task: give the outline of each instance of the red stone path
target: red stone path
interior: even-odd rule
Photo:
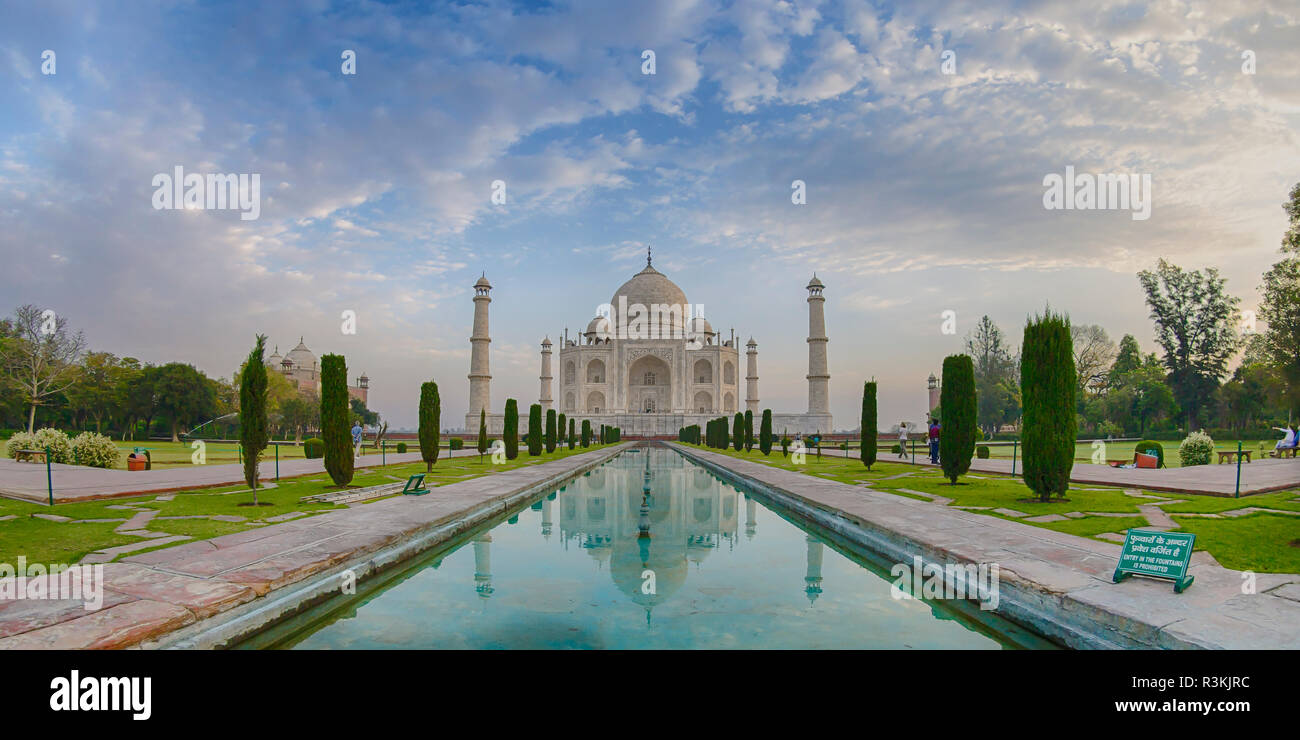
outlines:
[[[557,481],[618,454],[626,445],[618,445],[543,463],[532,464],[434,488],[426,496],[403,496],[138,555],[104,565],[105,599],[102,609],[88,613],[80,600],[0,600],[0,649],[125,648],[158,639],[174,631],[352,561],[363,563],[374,553],[448,523],[464,520],[466,528],[505,511],[505,500],[532,487]]]

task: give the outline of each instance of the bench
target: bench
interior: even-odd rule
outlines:
[[[1252,450],[1241,450],[1240,452],[1236,450],[1228,450],[1226,451],[1218,451],[1218,463],[1231,462],[1235,461],[1236,456],[1241,455],[1248,464],[1251,460]]]
[[[429,493],[429,489],[424,486],[425,473],[418,473],[410,476],[405,486],[401,492],[404,495],[423,495]]]
[[[1279,448],[1272,450],[1269,454],[1270,457],[1279,458],[1295,458],[1297,449],[1296,447],[1290,447],[1288,448]]]
[[[15,462],[35,462],[44,463],[46,460],[46,452],[42,450],[25,449],[16,451]]]

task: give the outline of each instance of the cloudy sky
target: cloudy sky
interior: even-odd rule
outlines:
[[[789,412],[806,408],[806,282],[814,271],[826,283],[832,405],[838,428],[854,428],[862,380],[881,382],[881,425],[924,413],[925,379],[987,313],[1018,342],[1025,315],[1047,304],[1155,349],[1135,272],[1165,257],[1187,268],[1218,266],[1249,310],[1285,229],[1281,203],[1300,172],[1300,2],[1281,2],[765,2],[357,3],[3,2],[0,9],[0,313],[27,302],[54,309],[85,331],[91,347],[154,362],[183,361],[228,378],[260,331],[286,352],[302,334],[315,353],[343,352],[351,374],[372,377],[371,405],[396,426],[414,426],[419,382],[439,380],[446,425],[458,424],[466,407],[472,284],[484,270],[493,284],[493,403],[536,401],[540,338],[580,329],[644,261],[644,247],[719,329],[759,341],[762,406]],[[1150,174],[1155,202],[1149,220],[1134,220],[1129,211],[1045,210],[1043,179],[1070,166],[1083,173]],[[155,173],[260,173],[261,217],[242,221],[236,211],[153,209]],[[358,313],[356,335],[339,330],[344,310]],[[945,309],[959,317],[956,336],[940,332]],[[792,181],[806,182],[806,204],[791,203]],[[490,202],[495,180],[506,182],[506,205]],[[345,49],[356,53],[356,75],[341,73]],[[55,51],[55,75],[42,74],[43,51]],[[642,74],[644,50],[655,52],[655,75]]]

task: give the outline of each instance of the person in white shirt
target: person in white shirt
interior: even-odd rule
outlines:
[[[899,424],[899,445],[900,449],[898,457],[903,458],[907,458],[907,445],[908,437],[906,423],[904,422]]]
[[[1284,428],[1273,427],[1274,430],[1284,432],[1284,437],[1276,444],[1275,449],[1289,449],[1297,446],[1297,430],[1288,427]]]

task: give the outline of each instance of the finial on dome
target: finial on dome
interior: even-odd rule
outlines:
[[[647,267],[652,267],[652,261],[651,244],[647,244]]]

